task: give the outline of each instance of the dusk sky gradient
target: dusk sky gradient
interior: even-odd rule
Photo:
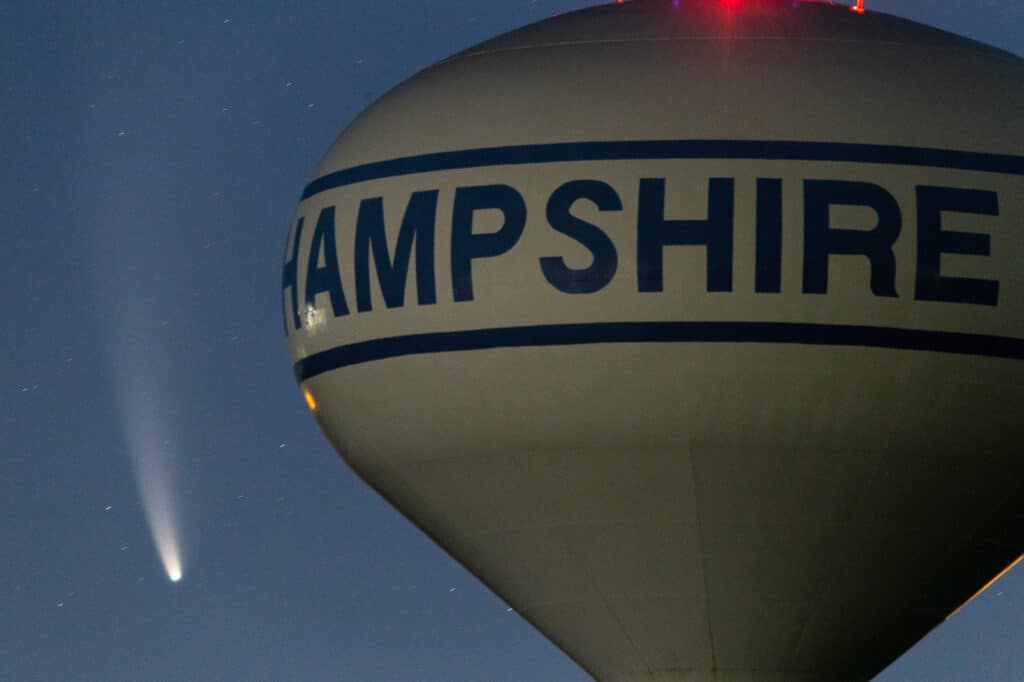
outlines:
[[[0,4],[0,209],[4,258],[0,286],[4,314],[0,380],[0,680],[185,680],[578,681],[588,676],[358,479],[330,447],[307,412],[286,357],[280,310],[282,253],[292,211],[314,165],[341,129],[387,89],[443,57],[526,23],[593,3],[567,0],[317,2],[5,2]],[[883,680],[1022,680],[1024,671],[1024,568],[1015,570],[938,629],[879,678]],[[867,0],[868,9],[898,14],[1024,54],[1024,4],[1018,0]],[[156,510],[180,546],[184,580],[169,582],[147,524]]]

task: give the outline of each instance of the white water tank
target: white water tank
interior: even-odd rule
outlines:
[[[551,18],[471,48],[416,75],[378,100],[346,128],[319,164],[299,203],[286,246],[282,296],[290,359],[315,417],[332,444],[359,475],[599,680],[711,680],[868,679],[900,655],[1024,551],[1024,64],[1014,55],[910,21],[829,3],[764,0],[633,0]]]

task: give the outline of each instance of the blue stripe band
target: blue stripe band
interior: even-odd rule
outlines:
[[[1020,156],[900,146],[827,142],[729,140],[642,140],[578,142],[495,147],[443,152],[378,161],[330,173],[314,180],[303,190],[303,200],[325,191],[361,182],[427,172],[495,166],[582,161],[620,160],[725,159],[852,162],[875,164],[916,166],[1024,175],[1024,157]]]
[[[344,345],[317,353],[295,363],[294,372],[300,382],[335,369],[384,359],[412,355],[500,348],[575,345],[608,343],[766,343],[865,347],[940,352],[1024,360],[1024,339],[986,335],[880,327],[820,324],[760,322],[607,322],[595,323],[542,325],[417,334],[379,339]]]

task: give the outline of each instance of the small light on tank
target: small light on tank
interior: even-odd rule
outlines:
[[[308,389],[304,388],[303,393],[306,403],[308,407],[311,412],[315,412],[317,409],[317,404],[315,399],[311,392]]]
[[[864,0],[857,0],[856,5],[852,6],[851,10],[862,15],[865,11],[864,4]]]
[[[323,310],[318,309],[311,305],[307,305],[306,310],[302,312],[303,326],[309,334],[317,334],[322,331],[326,323],[326,316]]]

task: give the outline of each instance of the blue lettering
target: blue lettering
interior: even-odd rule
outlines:
[[[891,248],[901,232],[902,219],[898,203],[894,197],[878,185],[864,182],[829,180],[805,180],[804,186],[805,238],[804,248],[803,293],[826,294],[828,285],[828,264],[830,255],[863,255],[869,259],[871,271],[870,284],[872,292],[877,296],[895,297],[896,258]],[[878,217],[876,226],[869,230],[831,228],[829,208],[833,205],[865,206],[874,210]]]
[[[827,294],[831,256],[866,257],[872,295],[897,298],[895,245],[904,225],[897,197],[877,184],[854,180],[804,179],[803,294]],[[437,304],[435,253],[439,189],[412,192],[397,230],[393,215],[390,241],[383,196],[362,199],[355,222],[353,258],[357,311],[367,312],[373,309],[373,270],[386,308],[403,307],[414,250],[417,304]],[[733,291],[735,210],[735,178],[708,178],[707,218],[666,218],[666,178],[639,178],[636,236],[638,292],[664,291],[664,254],[669,246],[696,246],[706,250],[706,291]],[[920,185],[916,187],[917,230],[915,300],[998,306],[1000,281],[942,274],[942,255],[991,256],[991,235],[983,231],[963,232],[943,229],[944,213],[999,217],[999,195],[991,191]],[[553,287],[566,294],[598,293],[612,282],[620,265],[616,245],[606,230],[573,214],[578,202],[586,200],[599,212],[623,211],[623,200],[613,185],[597,179],[575,179],[558,186],[546,200],[546,219],[551,228],[579,244],[592,258],[586,267],[570,267],[565,256],[548,255],[538,258],[542,276]],[[510,251],[524,234],[528,210],[523,194],[507,184],[458,187],[453,196],[450,254],[454,302],[474,301],[473,261],[497,257]],[[318,295],[328,293],[334,317],[349,315],[336,245],[335,206],[327,206],[319,212],[306,259],[300,249],[306,217],[298,218],[286,245],[282,287],[285,334],[308,325],[299,302],[300,259],[306,263],[304,297],[306,307],[315,306]],[[784,183],[780,178],[756,178],[754,241],[754,291],[759,294],[781,292],[783,256]],[[835,206],[866,208],[872,211],[860,224],[837,226]],[[500,219],[482,220],[477,212],[496,212]],[[473,221],[491,231],[475,233]]]
[[[564,184],[553,192],[547,204],[546,215],[551,227],[577,241],[591,252],[594,261],[590,266],[580,269],[569,268],[562,257],[541,257],[540,262],[541,269],[547,281],[562,292],[575,294],[596,292],[606,286],[616,273],[618,261],[616,249],[609,237],[599,228],[571,214],[571,208],[578,199],[589,199],[601,211],[621,211],[623,207],[620,198],[613,188],[606,183],[594,180],[575,180]]]
[[[290,299],[292,315],[292,329],[301,329],[301,321],[298,310],[297,282],[298,264],[298,250],[304,223],[304,218],[299,218],[295,228],[291,246],[292,257],[288,260],[287,253],[283,272],[282,295],[290,289]],[[287,312],[285,312],[284,324],[286,337],[289,333],[289,328],[287,316]]]
[[[637,237],[638,285],[641,292],[663,292],[663,247],[667,245],[707,245],[707,291],[732,291],[733,247],[734,182],[732,178],[713,178],[709,179],[708,218],[704,220],[666,220],[664,216],[665,178],[646,178],[640,180]]]
[[[986,234],[942,230],[942,211],[999,216],[998,196],[995,192],[919,185],[916,189],[918,222],[917,265],[915,296],[916,300],[940,301],[994,306],[998,304],[999,281],[943,276],[940,271],[941,254],[945,253],[984,256],[990,256],[990,237]]]
[[[782,235],[782,179],[758,179],[756,195],[756,234],[755,257],[755,292],[760,293],[779,293],[781,289]]]
[[[328,206],[320,212],[314,232],[307,266],[305,290],[305,301],[307,306],[315,306],[316,295],[323,292],[329,292],[334,317],[349,314],[342,287],[335,243],[335,206]],[[317,267],[322,249],[324,258],[324,267]]]
[[[451,251],[451,275],[455,301],[473,301],[472,261],[476,259],[494,257],[509,251],[517,242],[525,227],[527,208],[523,197],[513,188],[507,185],[489,185],[485,186],[461,187],[456,190],[453,211]],[[503,213],[504,221],[502,227],[493,233],[472,234],[474,212],[486,209],[495,209]]]
[[[396,243],[394,259],[390,258],[385,229],[383,199],[379,197],[362,200],[359,209],[355,239],[355,269],[357,308],[361,313],[372,309],[370,287],[369,256],[372,249],[379,284],[387,308],[403,306],[409,264],[414,241],[416,246],[416,282],[418,304],[423,305],[436,303],[434,263],[434,242],[438,189],[413,193],[406,208]]]

